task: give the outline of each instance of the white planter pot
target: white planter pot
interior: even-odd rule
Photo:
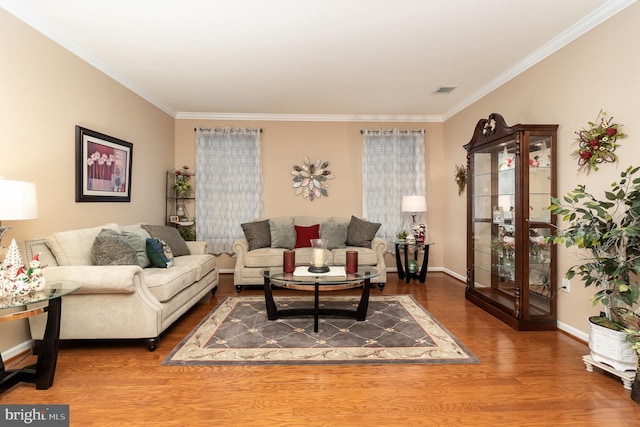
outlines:
[[[589,345],[591,352],[591,356],[594,360],[608,365],[619,371],[636,370],[637,362],[637,356],[630,343],[626,341],[626,333],[617,331],[589,322]]]

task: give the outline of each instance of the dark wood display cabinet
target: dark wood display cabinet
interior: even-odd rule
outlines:
[[[543,238],[552,234],[554,218],[547,208],[556,192],[556,176],[555,169],[557,125],[523,124],[507,126],[501,115],[493,113],[486,119],[482,119],[477,123],[471,141],[463,147],[467,150],[468,191],[467,210],[467,279],[465,295],[467,299],[517,330],[553,330],[557,328],[556,315],[556,281],[555,246],[546,244]]]

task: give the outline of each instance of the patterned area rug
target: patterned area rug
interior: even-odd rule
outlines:
[[[181,365],[186,366],[211,365],[342,364],[389,363],[457,364],[478,363],[478,359],[472,354],[417,302],[409,295],[371,296],[366,321],[359,322],[354,319],[320,316],[319,332],[313,333],[313,317],[287,317],[272,321],[267,320],[264,297],[226,297],[166,358],[162,365]],[[360,297],[321,296],[320,306],[329,307],[355,309]],[[313,298],[295,296],[275,297],[278,308],[313,307]]]

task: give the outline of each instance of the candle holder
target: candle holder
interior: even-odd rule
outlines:
[[[295,270],[295,251],[291,250],[285,250],[283,253],[283,271],[286,273],[293,273]]]
[[[346,252],[346,273],[349,274],[354,274],[357,272],[358,268],[358,252],[354,250],[349,250],[347,251]]]
[[[324,239],[311,239],[311,264],[307,271],[314,273],[325,273],[330,271],[330,270],[327,264],[326,247],[327,241]]]

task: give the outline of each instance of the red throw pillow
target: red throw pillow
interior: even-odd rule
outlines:
[[[295,248],[307,247],[311,247],[310,239],[319,239],[319,223],[308,227],[295,225],[296,235],[296,241]]]

